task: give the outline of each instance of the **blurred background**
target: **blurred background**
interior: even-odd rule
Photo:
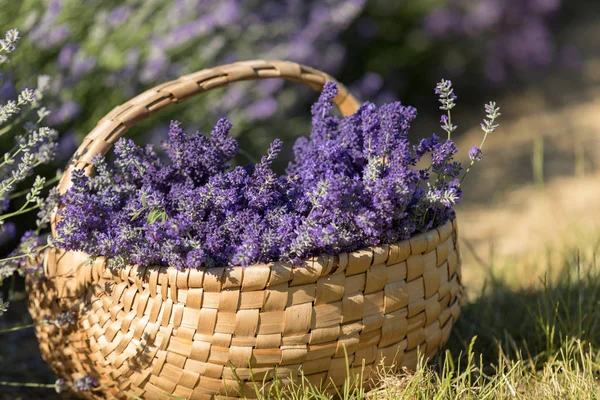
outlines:
[[[12,97],[24,87],[34,85],[38,75],[47,73],[52,79],[51,94],[45,103],[51,110],[50,122],[61,134],[58,168],[64,165],[81,140],[108,111],[146,89],[188,73],[234,61],[252,59],[288,59],[322,69],[345,83],[358,98],[380,104],[395,100],[418,107],[419,116],[411,131],[414,139],[441,132],[434,86],[441,78],[452,79],[459,98],[453,121],[460,127],[455,137],[464,161],[469,148],[480,141],[479,123],[483,116],[483,103],[495,100],[502,109],[501,128],[487,141],[483,160],[466,182],[463,203],[458,210],[463,248],[465,283],[475,288],[486,276],[480,272],[497,260],[532,259],[531,270],[518,279],[535,279],[546,265],[545,256],[554,245],[598,240],[600,181],[600,3],[596,0],[253,0],[85,0],[0,0],[0,30],[19,28],[23,38],[12,62],[20,67],[7,73],[0,88],[0,102]],[[318,95],[299,85],[270,80],[237,85],[209,93],[167,110],[130,131],[137,142],[159,143],[166,137],[168,121],[179,119],[191,130],[207,132],[220,116],[230,118],[245,154],[243,162],[261,157],[274,137],[282,138],[288,150],[298,136],[310,134],[310,105]],[[35,353],[37,344],[31,331],[0,338],[0,379],[54,382],[54,378]],[[30,321],[23,305],[14,307],[0,325]],[[290,151],[283,150],[278,167],[283,171]]]

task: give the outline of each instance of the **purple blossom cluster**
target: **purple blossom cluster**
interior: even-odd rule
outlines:
[[[238,144],[229,134],[232,126],[226,119],[220,119],[208,137],[198,133],[189,136],[178,122],[171,122],[168,139],[163,145],[167,159],[161,159],[151,146],[139,147],[132,140],[120,139],[115,146],[116,161],[110,166],[103,155],[94,156],[95,174],[89,177],[81,170],[72,171],[73,186],[64,194],[55,243],[66,249],[86,252],[92,257],[105,256],[112,268],[132,264],[197,268],[262,263],[278,260],[297,262],[307,257],[324,253],[331,254],[403,239],[441,224],[454,216],[453,206],[458,203],[462,194],[459,179],[461,165],[452,159],[457,150],[452,140],[441,141],[435,134],[413,146],[406,137],[411,123],[417,115],[416,109],[396,102],[378,107],[371,103],[364,103],[355,114],[341,118],[331,114],[337,86],[328,81],[318,101],[312,106],[312,130],[310,138],[299,138],[294,147],[294,159],[289,165],[285,175],[279,176],[270,168],[281,149],[281,140],[275,140],[258,164],[232,167],[232,159],[238,151]],[[425,169],[417,164],[430,164]]]
[[[57,393],[63,393],[70,389],[76,392],[80,392],[93,390],[94,388],[98,387],[98,381],[96,378],[86,375],[79,378],[74,379],[72,384],[70,387],[64,379],[60,378],[56,380],[54,384],[54,388]]]
[[[401,95],[411,95],[420,90],[427,74],[460,76],[477,74],[485,62],[485,74],[495,82],[512,76],[512,72],[538,71],[541,64],[552,58],[566,58],[577,65],[577,52],[572,48],[559,48],[549,22],[567,4],[560,0],[453,0],[442,2],[405,1],[399,2],[367,2],[363,0],[331,0],[327,1],[269,0],[242,2],[230,0],[157,0],[152,13],[144,2],[125,2],[114,0],[87,0],[84,8],[72,7],[67,0],[32,0],[29,7],[3,7],[0,23],[20,25],[28,51],[18,57],[31,68],[11,72],[0,87],[0,100],[18,93],[14,90],[28,80],[30,70],[44,71],[54,76],[45,104],[53,111],[48,120],[51,126],[60,126],[62,134],[59,156],[68,158],[74,149],[75,132],[87,132],[110,110],[109,106],[123,102],[145,89],[185,74],[233,61],[257,58],[290,60],[315,66],[355,84],[352,92],[373,100],[378,92],[378,104]],[[230,115],[240,129],[246,129],[287,109],[286,115],[298,114],[298,93],[273,80],[258,83],[254,91],[237,84],[225,89],[222,96],[202,96],[194,107],[183,105],[178,109],[178,118],[202,120],[209,115]],[[290,138],[300,131],[293,126],[287,131]],[[273,138],[256,141],[258,147]],[[175,116],[165,109],[164,119]]]
[[[85,131],[107,111],[97,99],[112,97],[111,104],[124,101],[143,90],[165,81],[209,67],[253,58],[286,59],[318,66],[330,73],[337,72],[343,64],[346,48],[339,40],[342,33],[363,8],[365,0],[331,0],[327,1],[267,0],[244,2],[230,0],[158,0],[151,7],[144,2],[126,2],[114,0],[86,0],[85,12],[63,0],[33,0],[28,7],[12,7],[0,16],[0,25],[5,19],[24,27],[25,40],[35,49],[26,55],[27,62],[56,76],[51,90],[54,97],[50,122],[75,131]],[[252,91],[237,86],[227,89],[224,97],[201,100],[204,109],[219,112],[238,110],[240,120],[259,120],[271,116],[282,103],[275,100],[276,93],[280,92],[282,85],[272,82],[259,84],[258,90]],[[18,73],[10,77],[17,81],[22,78]],[[200,110],[196,107],[192,115],[197,116]],[[288,90],[288,96],[296,93]]]
[[[42,125],[49,112],[42,104],[50,85],[50,78],[45,75],[38,75],[36,89],[24,88],[19,90],[5,91],[7,84],[4,79],[5,75],[21,68],[11,67],[20,39],[19,31],[15,29],[8,31],[0,42],[0,135],[4,152],[0,162],[0,243],[10,242],[17,233],[17,225],[13,222],[15,217],[25,214],[34,210],[40,210],[37,230],[25,232],[19,247],[6,257],[0,259],[0,284],[15,272],[25,273],[34,272],[26,267],[27,261],[35,258],[37,249],[42,243],[38,235],[42,229],[46,228],[50,218],[50,208],[55,206],[56,202],[46,200],[42,194],[48,183],[45,178],[38,176],[32,182],[30,179],[38,166],[51,162],[57,149],[56,141],[58,133],[54,130]],[[25,190],[16,191],[26,183],[30,183]],[[40,271],[35,271],[38,277]]]

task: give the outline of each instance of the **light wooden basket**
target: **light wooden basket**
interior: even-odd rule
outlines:
[[[349,372],[368,384],[371,373],[379,364],[414,367],[420,353],[430,358],[445,343],[460,312],[461,286],[456,220],[398,243],[366,248],[354,252],[314,257],[297,266],[283,263],[237,267],[180,270],[157,267],[140,268],[133,266],[117,271],[107,270],[105,260],[99,258],[90,266],[86,254],[49,248],[42,255],[46,279],[29,282],[29,310],[35,321],[52,320],[61,312],[74,311],[78,322],[68,329],[42,323],[36,329],[42,354],[57,374],[68,382],[85,374],[97,378],[100,386],[83,394],[86,398],[208,399],[256,396],[256,390],[268,390],[268,381],[277,376],[279,384],[305,379],[316,385],[340,387]],[[113,143],[133,125],[163,108],[201,93],[236,81],[271,78],[281,78],[303,82],[318,91],[331,77],[317,70],[291,62],[259,60],[232,64],[191,74],[149,90],[111,111],[83,141],[59,185],[61,193],[69,188],[72,168],[83,168],[91,174],[91,158],[98,153],[106,154]],[[356,111],[358,103],[340,84],[336,104],[345,116]]]

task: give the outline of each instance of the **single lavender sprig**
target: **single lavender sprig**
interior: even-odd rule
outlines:
[[[0,381],[0,386],[20,387],[31,388],[43,388],[54,389],[58,393],[66,392],[70,388],[76,392],[92,390],[98,386],[98,382],[96,378],[87,375],[82,377],[74,379],[72,384],[70,387],[65,380],[61,378],[57,379],[54,384],[49,384],[30,382],[18,382]]]
[[[43,200],[40,196],[42,190],[45,184],[46,180],[44,177],[37,176],[29,192],[27,193],[25,202],[23,204],[19,209],[13,212],[2,215],[0,215],[0,222],[12,217],[23,214],[36,209],[40,208],[43,203]]]
[[[21,110],[18,104],[18,103],[13,100],[9,100],[5,105],[1,105],[0,108],[0,124],[4,124],[6,122],[11,118],[19,113]]]
[[[66,390],[66,386],[63,385],[64,380],[60,380],[62,381],[61,383],[58,379],[54,384],[48,384],[32,382],[20,382],[0,381],[0,386],[18,387],[29,388],[42,388],[55,389],[58,394]],[[61,385],[59,389],[59,384]]]
[[[46,107],[42,106],[41,102],[50,87],[50,77],[46,75],[39,75],[37,81],[37,88],[33,90],[26,88],[19,95],[16,101],[10,100],[4,105],[0,105],[0,137],[18,128],[23,128],[27,133],[31,133],[40,128],[39,124],[50,115],[50,111]],[[29,120],[34,110],[36,119]],[[27,106],[27,110],[22,112],[24,106]]]
[[[98,380],[90,376],[87,375],[80,378],[75,379],[73,382],[73,389],[76,391],[88,391],[93,389],[98,386]]]
[[[26,135],[17,138],[17,146],[9,152],[4,154],[3,160],[0,164],[0,177],[4,177],[0,182],[0,198],[4,198],[9,197],[14,190],[16,185],[31,175],[35,168],[50,161],[54,157],[56,149],[56,145],[55,141],[58,135],[56,131],[45,127],[36,130]],[[40,206],[39,195],[45,184],[45,178],[37,177],[25,204],[20,210],[9,215],[0,216],[1,221],[11,216],[15,216],[32,210],[26,207],[32,203],[36,203],[35,209]],[[16,164],[16,168],[12,166]]]
[[[47,326],[51,325],[61,329],[67,328],[71,326],[76,324],[76,316],[74,312],[68,311],[60,314],[54,319],[46,318],[42,321],[30,324],[16,326],[9,328],[4,329],[0,329],[0,334],[4,334],[28,329],[39,326]],[[4,303],[6,307],[2,307],[2,298],[0,298],[0,311],[3,310],[6,312],[8,308],[8,303]]]
[[[18,29],[13,29],[6,32],[4,39],[0,39],[0,64],[5,63],[8,59],[7,55],[15,51],[17,46],[16,47],[18,40],[19,42],[20,36]]]
[[[483,158],[483,147],[489,134],[493,133],[500,126],[496,122],[501,115],[499,106],[498,108],[495,102],[490,102],[484,106],[486,117],[480,125],[484,135],[480,144],[478,147],[473,146],[469,152],[469,157],[471,161],[460,181],[462,183],[474,164]]]
[[[33,231],[27,231],[23,236],[18,247],[7,257],[0,259],[0,286],[3,280],[18,272],[22,275],[27,274],[35,279],[40,277],[43,272],[40,265],[36,264],[36,258],[41,252],[50,247],[54,246],[53,239],[49,236],[44,244],[39,234],[49,226],[52,213],[58,208],[60,201],[60,195],[57,188],[53,188],[45,199],[36,199],[36,206],[30,208],[39,208],[36,223],[36,229]],[[36,188],[27,193],[31,202],[35,196],[41,183],[41,179]],[[58,174],[55,179],[59,178]]]
[[[440,122],[442,129],[447,132],[449,141],[451,139],[451,135],[458,127],[452,124],[451,115],[451,110],[455,107],[457,98],[456,94],[454,92],[451,81],[442,79],[436,86],[434,91],[437,96],[438,94],[438,100],[441,104],[439,109],[447,112],[447,114],[442,116]]]

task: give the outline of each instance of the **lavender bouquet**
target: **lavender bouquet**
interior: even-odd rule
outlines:
[[[238,142],[229,135],[232,125],[225,119],[219,120],[208,138],[199,133],[189,136],[178,122],[171,123],[168,139],[163,145],[168,161],[161,159],[151,146],[140,147],[123,138],[115,144],[116,161],[110,166],[102,154],[93,158],[96,174],[88,178],[81,169],[73,172],[73,185],[64,196],[55,243],[68,250],[84,251],[92,257],[105,256],[110,267],[120,268],[130,264],[172,266],[178,269],[264,263],[277,260],[296,262],[313,255],[354,250],[361,247],[397,241],[438,226],[454,216],[453,208],[461,198],[462,165],[453,159],[457,150],[450,137],[457,127],[450,120],[456,97],[449,81],[441,81],[436,89],[443,111],[441,126],[448,136],[443,140],[434,135],[412,146],[406,135],[417,113],[415,109],[396,102],[379,107],[365,102],[354,115],[341,118],[330,114],[338,87],[329,81],[312,109],[312,131],[310,137],[298,139],[294,147],[294,157],[283,176],[278,176],[271,167],[283,144],[276,139],[257,165],[232,166],[232,159],[238,151]],[[470,151],[471,165],[482,158],[481,149],[487,135],[495,130],[499,111],[493,102],[486,106],[487,118],[482,125],[485,134],[481,145]]]

